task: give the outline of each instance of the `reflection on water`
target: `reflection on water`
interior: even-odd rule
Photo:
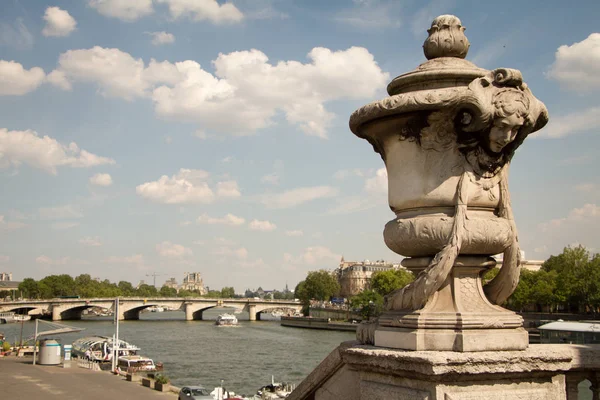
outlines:
[[[176,386],[202,384],[208,387],[218,386],[222,378],[226,387],[236,392],[246,394],[255,393],[258,388],[270,382],[272,374],[276,380],[298,384],[309,373],[341,342],[354,339],[354,333],[281,327],[278,321],[247,321],[247,313],[236,314],[241,324],[237,327],[218,327],[214,325],[214,318],[225,310],[212,309],[204,312],[205,321],[185,321],[183,311],[155,313],[141,313],[139,321],[121,321],[119,326],[121,339],[139,346],[142,354],[164,364],[165,372]],[[64,321],[65,324],[85,328],[85,331],[73,334],[58,335],[55,339],[59,339],[62,344],[69,344],[79,337],[95,335],[113,336],[115,327],[110,317],[100,317],[74,321]],[[11,342],[19,340],[20,324],[0,325],[0,329]],[[24,326],[24,337],[34,336],[35,322],[26,322]]]

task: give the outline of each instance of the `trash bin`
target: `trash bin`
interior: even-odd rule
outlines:
[[[57,365],[61,363],[61,346],[56,340],[52,339],[46,339],[40,341],[39,350],[38,363],[41,365]]]
[[[70,361],[71,359],[71,357],[72,345],[64,345],[63,347],[64,357],[64,361]]]

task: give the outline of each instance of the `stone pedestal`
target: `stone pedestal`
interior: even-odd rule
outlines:
[[[577,399],[576,387],[582,376],[588,376],[600,368],[600,345],[532,345],[524,351],[488,351],[467,353],[435,351],[409,351],[385,349],[346,341],[333,351],[291,394],[287,400],[381,400],[385,399],[410,400],[571,400]],[[567,397],[567,387],[572,393]]]
[[[421,310],[413,311],[389,311],[380,316],[374,338],[376,346],[410,350],[471,351],[506,350],[524,350],[528,344],[528,334],[522,327],[523,319],[518,315],[499,306],[491,304],[484,295],[481,280],[482,275],[495,266],[495,260],[489,257],[459,256],[455,262],[451,273],[441,287]],[[403,260],[403,265],[417,274],[429,264],[432,259],[423,257]]]

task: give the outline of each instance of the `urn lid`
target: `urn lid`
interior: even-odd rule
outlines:
[[[485,75],[487,71],[464,59],[467,55],[470,44],[464,33],[465,29],[458,17],[451,15],[443,15],[434,19],[428,31],[429,35],[423,45],[424,54],[428,60],[412,71],[398,76],[389,83],[387,89],[389,96],[418,90],[437,89],[458,86],[465,86],[475,79]]]

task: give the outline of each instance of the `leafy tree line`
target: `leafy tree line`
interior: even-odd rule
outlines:
[[[552,256],[544,262],[540,271],[534,272],[522,269],[519,283],[514,293],[508,300],[505,306],[516,311],[535,311],[589,313],[597,313],[600,309],[600,254],[592,254],[582,246],[564,248],[563,252],[557,256]]]
[[[383,297],[395,289],[403,287],[414,279],[413,273],[402,269],[394,270],[380,271],[373,273],[370,283],[370,287],[350,299],[350,307],[361,312],[366,319],[372,316],[378,315],[382,308],[383,304]],[[325,270],[310,271],[305,280],[298,283],[295,289],[295,296],[302,301],[304,308],[304,313],[307,315],[311,300],[326,301],[338,295],[341,289],[337,279],[329,272]]]
[[[592,313],[596,314],[600,312],[600,254],[592,254],[582,246],[564,248],[563,252],[557,256],[552,256],[544,262],[539,271],[521,270],[520,281],[515,291],[503,306],[516,311]],[[373,273],[370,287],[351,299],[350,303],[352,308],[359,310],[366,319],[381,313],[383,302],[383,297],[396,289],[403,287],[414,279],[412,273],[404,270],[390,270]],[[491,280],[499,273],[499,268],[494,268],[483,277],[484,283]]]
[[[231,298],[236,297],[234,287],[225,287],[219,291],[213,290],[202,296],[199,291],[177,290],[170,287],[164,286],[159,289],[151,285],[143,284],[136,288],[130,282],[124,281],[114,283],[107,280],[101,281],[93,280],[89,274],[83,274],[74,278],[66,274],[48,276],[38,281],[31,278],[26,278],[20,283],[18,288],[24,298],[43,299],[71,296],[77,296],[84,298],[137,297],[198,297],[221,298]]]

